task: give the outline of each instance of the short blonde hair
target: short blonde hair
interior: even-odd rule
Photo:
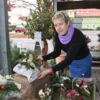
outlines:
[[[65,21],[66,25],[69,21],[70,23],[70,18],[69,17],[65,11],[57,11],[52,18],[52,22],[54,22],[54,20],[60,18],[64,21]]]

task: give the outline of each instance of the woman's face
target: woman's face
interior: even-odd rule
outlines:
[[[58,18],[53,21],[55,29],[57,32],[58,33],[61,35],[67,34],[65,33],[69,30],[68,29],[69,24],[68,24],[63,20],[60,18]]]

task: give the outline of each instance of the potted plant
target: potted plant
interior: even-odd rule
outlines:
[[[37,31],[41,31],[42,33],[42,39],[44,40],[48,38],[51,38],[54,31],[51,19],[53,15],[53,13],[54,13],[52,4],[51,0],[46,0],[48,1],[44,0],[40,1],[41,0],[37,0],[37,6],[36,10],[30,11],[30,16],[29,14],[30,18],[28,19],[31,19],[27,21],[27,25],[26,26],[28,30],[28,33],[31,34],[32,38],[34,36],[34,32]]]
[[[44,9],[41,11],[37,10],[39,11],[31,11],[30,16],[31,16],[31,20],[29,21],[27,21],[26,27],[28,31],[28,35],[29,33],[33,39],[34,37],[34,33],[37,31],[41,32],[42,41],[44,42],[43,51],[42,49],[43,55],[44,55],[48,53],[48,51],[49,47],[48,49],[48,43],[50,43],[48,40],[48,39],[52,42],[54,41],[49,39],[52,39],[53,38],[54,32],[55,31],[53,25],[52,20],[53,12],[54,14],[53,10]],[[49,45],[51,45],[50,48],[51,49],[51,48],[53,44],[50,44]],[[50,52],[51,50],[49,50]]]
[[[31,16],[31,20],[29,21],[28,19],[26,26],[27,29],[29,34],[30,34],[33,39],[34,37],[34,32],[38,31],[42,32],[42,40],[44,40],[52,38],[52,37],[54,33],[53,24],[52,25],[52,20],[51,20],[53,15],[53,11],[44,10],[42,11],[31,11],[30,16]]]

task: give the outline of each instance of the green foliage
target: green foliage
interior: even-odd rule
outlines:
[[[42,39],[44,40],[48,38],[48,39],[52,38],[52,37],[54,33],[54,29],[52,21],[53,11],[49,10],[51,11],[47,10],[44,10],[40,11],[34,11],[32,12],[31,10],[30,17],[31,15],[31,20],[29,21],[28,19],[26,26],[27,29],[29,34],[30,34],[33,39],[34,37],[34,32],[37,31],[41,31],[42,33]]]
[[[11,82],[9,82],[3,86],[2,84],[3,88],[4,89],[0,90],[0,100],[9,100],[7,99],[10,92],[20,92],[20,88],[19,90],[18,88],[15,84],[15,82],[14,84],[11,80]]]
[[[4,93],[0,93],[0,100],[4,100],[5,98],[5,97]]]
[[[14,83],[10,82],[6,84],[5,87],[6,92],[16,91],[20,91]]]
[[[39,67],[41,64],[41,62],[38,58],[37,60],[37,56],[36,52],[30,51],[32,50],[30,50],[25,53],[27,54],[23,54],[26,56],[22,59],[26,59],[26,61],[28,60],[30,54],[32,54],[33,58],[33,61],[32,62],[37,66],[35,67]],[[28,66],[26,67],[31,67],[32,68],[27,62],[23,62],[20,63]]]
[[[55,74],[51,77],[51,84],[53,85],[60,84],[60,79],[59,75]]]
[[[19,48],[16,47],[18,46],[13,46],[15,47],[11,47],[11,67],[13,68],[18,62],[18,60],[23,58],[24,56],[23,52],[21,55],[20,52]]]
[[[57,63],[56,62],[55,59],[51,59],[50,61],[50,65],[53,66]]]
[[[32,54],[33,58],[33,62],[36,66],[40,66],[41,65],[41,61],[37,59],[37,51],[34,52],[30,50],[26,52],[22,52],[20,53],[19,47],[18,49],[15,45],[14,47],[11,47],[11,67],[13,68],[16,64],[20,63],[26,65],[28,66],[26,67],[32,67],[26,62],[23,62],[23,59],[26,59],[27,62],[27,60],[29,56],[29,54]]]

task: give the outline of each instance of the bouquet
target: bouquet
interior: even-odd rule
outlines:
[[[64,95],[65,93],[65,98],[67,98],[67,100],[94,100],[95,98],[95,97],[94,94],[95,96],[94,92],[95,94],[94,90],[94,88],[95,90],[94,85],[95,87],[93,79],[89,78],[76,78],[66,77],[63,82],[63,83],[62,87],[63,86],[65,91]]]
[[[37,79],[38,77],[39,72],[40,72],[38,67],[37,67],[35,63],[33,63],[36,61],[36,57],[35,56],[34,58],[32,53],[27,53],[25,58],[22,60],[22,59],[18,61],[18,64],[14,66],[13,71],[18,74],[21,75],[25,76],[28,80],[29,84],[30,83]],[[34,62],[33,62],[33,61],[34,61]]]
[[[0,76],[0,100],[7,100],[7,98],[12,97],[20,97],[21,96],[20,93],[20,88],[19,88],[17,83],[15,83],[12,79],[8,79],[5,77],[1,75]]]

